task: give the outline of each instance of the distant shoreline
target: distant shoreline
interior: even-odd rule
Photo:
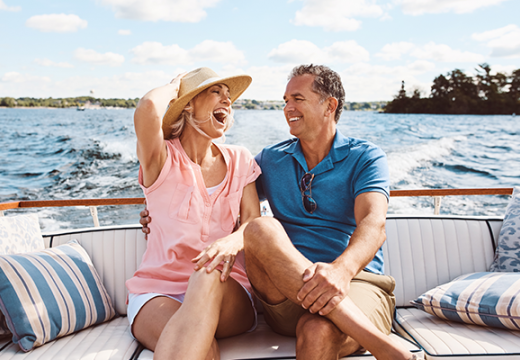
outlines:
[[[19,109],[24,108],[54,109],[65,108],[65,109],[76,108],[79,110],[110,109],[124,109],[135,108],[139,100],[138,98],[132,99],[105,99],[89,97],[63,98],[30,98],[26,97],[20,98],[4,97],[0,97],[0,108],[15,108]],[[233,109],[238,110],[282,110],[285,106],[284,101],[278,100],[268,100],[238,99],[233,105]],[[344,106],[344,110],[357,111],[375,111],[382,112],[388,102],[386,101],[372,101],[370,102],[345,102]]]

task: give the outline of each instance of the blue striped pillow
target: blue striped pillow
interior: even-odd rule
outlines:
[[[451,320],[471,324],[516,330],[520,330],[520,273],[479,272],[461,276],[448,283],[439,286],[427,292],[411,302],[415,307],[446,320]]]
[[[28,351],[52,340],[113,318],[116,314],[111,300],[87,253],[77,241],[73,240],[67,244],[37,252],[0,256],[0,307],[6,318],[8,326],[13,335],[13,342],[17,343],[23,351]]]

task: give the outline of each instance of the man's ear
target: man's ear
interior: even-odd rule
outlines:
[[[327,107],[326,114],[327,116],[332,115],[333,117],[338,106],[338,101],[337,99],[333,97],[329,97],[326,101],[327,101]]]

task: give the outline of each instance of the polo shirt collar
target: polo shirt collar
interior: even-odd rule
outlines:
[[[312,171],[316,175],[332,169],[334,168],[334,163],[341,161],[347,157],[350,151],[350,138],[343,136],[339,130],[336,130],[336,132],[332,146],[328,154]],[[292,155],[298,162],[301,165],[305,172],[308,172],[307,164],[302,150],[300,140],[296,139],[295,141],[288,145],[284,151],[288,154]]]

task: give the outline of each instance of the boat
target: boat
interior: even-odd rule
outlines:
[[[421,359],[520,359],[520,331],[493,328],[444,320],[411,306],[410,302],[430,289],[465,274],[487,271],[494,257],[495,247],[503,218],[495,216],[458,216],[441,214],[441,199],[446,196],[496,195],[505,196],[512,194],[513,188],[496,188],[492,189],[448,189],[392,190],[391,197],[414,196],[428,196],[434,199],[434,214],[420,215],[387,215],[387,240],[384,246],[385,272],[396,279],[395,291],[397,306],[392,337],[403,344]],[[117,316],[110,320],[49,342],[28,352],[24,352],[8,337],[0,339],[0,360],[15,359],[152,359],[154,353],[145,349],[131,336],[126,314],[126,293],[125,280],[132,276],[146,248],[146,241],[139,225],[100,226],[97,216],[97,207],[143,204],[144,198],[120,198],[116,199],[84,199],[28,201],[15,201],[0,203],[0,215],[15,213],[17,209],[51,207],[88,206],[91,210],[94,227],[54,231],[43,234],[45,247],[52,249],[76,239],[89,255],[114,306]],[[295,338],[274,334],[267,325],[260,310],[258,328],[253,332],[219,340],[222,360],[253,359],[295,359]],[[343,359],[372,359],[371,353],[350,355]]]

